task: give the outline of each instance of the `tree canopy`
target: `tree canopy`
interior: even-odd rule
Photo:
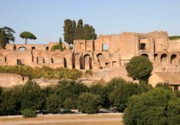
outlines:
[[[179,116],[180,110],[180,105],[179,107],[180,102],[173,92],[165,89],[160,88],[156,88],[156,89],[151,90],[146,93],[143,94],[138,96],[134,96],[130,97],[128,101],[128,105],[125,111],[124,116],[125,125],[177,125],[177,123],[180,123],[179,121],[180,115]]]
[[[147,57],[141,56],[135,56],[137,57],[133,57],[127,65],[126,68],[129,75],[130,76],[134,79],[137,79],[141,81],[146,81],[146,83],[148,79],[151,74],[151,73],[153,69],[152,63],[150,61]]]
[[[8,42],[9,44],[11,40],[13,43],[15,40],[14,34],[15,32],[12,28],[8,27],[4,26],[6,27],[0,28],[0,48],[5,48],[5,46]]]
[[[25,39],[25,44],[27,44],[27,40],[29,39],[33,39],[34,40],[38,38],[32,33],[27,31],[25,31],[21,33],[20,36],[21,38]]]
[[[96,36],[95,29],[93,28],[94,27],[88,24],[83,24],[83,20],[81,18],[78,22],[76,27],[76,22],[74,20],[66,19],[64,22],[64,40],[69,44],[73,44],[74,39],[75,40],[79,40],[82,39],[89,40],[94,39],[92,40],[96,39],[97,35]]]

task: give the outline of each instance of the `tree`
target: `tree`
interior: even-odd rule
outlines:
[[[11,40],[13,43],[15,41],[15,37],[13,35],[15,32],[12,28],[8,27],[4,26],[6,27],[0,28],[0,46],[1,48],[5,48],[5,46],[8,42],[9,44]]]
[[[117,110],[121,112],[125,111],[124,110],[127,106],[127,104],[128,98],[132,96],[132,95],[136,95],[140,93],[139,92],[138,84],[133,83],[129,82],[121,82],[109,95],[109,99],[111,103],[112,103],[114,107],[117,107]]]
[[[66,98],[64,102],[63,103],[63,107],[66,109],[74,109],[76,107],[75,102],[76,101],[70,98]]]
[[[81,112],[90,114],[98,112],[98,107],[101,103],[101,99],[99,95],[97,95],[90,93],[87,92],[82,94],[78,97],[77,104],[78,110]]]
[[[81,18],[78,22],[78,24],[76,30],[76,40],[79,40],[84,39],[84,33],[83,20]]]
[[[39,85],[37,83],[30,81],[29,81],[23,86],[21,94],[21,109],[36,109],[34,110],[40,109],[42,108],[42,104],[43,104],[45,100],[43,96],[42,92]]]
[[[147,57],[141,56],[135,56],[137,57],[133,57],[128,64],[127,63],[126,69],[129,75],[130,76],[134,79],[137,79],[141,81],[139,82],[144,81],[146,82],[146,84],[149,77],[150,76],[153,69],[152,63],[150,61]]]
[[[27,31],[25,31],[21,33],[20,36],[21,38],[25,39],[25,44],[27,44],[27,40],[29,39],[33,39],[34,40],[38,38],[32,33]]]
[[[46,110],[51,113],[56,113],[60,112],[60,107],[62,106],[62,102],[61,98],[57,95],[56,94],[53,94],[49,95],[46,99]]]
[[[55,92],[62,100],[62,102],[64,102],[66,98],[70,98],[74,100],[76,100],[80,94],[88,91],[88,90],[87,86],[84,85],[80,83],[76,83],[75,81],[65,80],[61,81],[60,81],[57,86],[55,90]]]
[[[167,119],[168,109],[167,111],[168,107],[170,101],[176,98],[174,93],[171,92],[171,91],[160,88],[156,88],[156,89],[151,90],[146,93],[143,94],[138,96],[133,96],[129,98],[127,107],[124,114],[124,119],[125,125],[164,125],[168,125]]]
[[[168,125],[179,125],[180,123],[180,119],[179,121],[180,117],[180,98],[175,98],[177,99],[174,99],[169,102],[168,109],[167,118],[168,116]]]
[[[167,83],[157,83],[156,86],[156,88],[161,88],[166,89],[172,91],[172,90],[169,84]]]
[[[73,44],[75,32],[75,29],[74,29],[76,26],[75,21],[71,21],[70,19],[66,19],[64,22],[64,41],[68,43],[69,45],[72,44]]]
[[[87,24],[85,24],[84,27],[84,38],[85,40],[89,40],[94,39],[92,40],[96,39],[97,35],[96,36],[95,29],[91,26],[90,26]]]
[[[60,37],[59,42],[59,47],[60,51],[63,51],[64,49],[62,45],[62,41]]]

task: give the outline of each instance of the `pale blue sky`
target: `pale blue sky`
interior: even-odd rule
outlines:
[[[180,35],[180,0],[0,0],[0,27],[7,26],[13,28],[16,32],[15,36],[16,38],[16,43],[25,43],[18,35],[23,31],[30,31],[37,36],[37,40],[33,41],[32,39],[29,43],[47,43],[51,41],[58,41],[59,37],[63,37],[63,30],[64,20],[68,18],[74,20],[83,19],[84,23],[87,23],[93,26],[96,30],[96,34],[119,34],[122,32],[140,32],[163,31],[168,31],[169,35]]]

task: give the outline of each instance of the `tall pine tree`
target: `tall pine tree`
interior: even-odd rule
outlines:
[[[62,39],[60,37],[59,42],[59,47],[60,51],[61,51],[65,50],[63,48],[62,42]]]
[[[71,24],[73,24],[71,20],[70,19],[66,19],[64,22],[64,40],[69,44],[73,44],[74,36],[73,25]]]
[[[81,18],[78,22],[78,24],[76,30],[76,40],[84,39],[84,33],[83,20]]]
[[[5,46],[7,42],[6,36],[5,32],[0,29],[0,48],[5,48]]]

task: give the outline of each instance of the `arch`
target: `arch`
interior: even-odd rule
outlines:
[[[85,54],[87,55],[84,55],[84,69],[92,69],[92,59],[90,55],[89,54]]]
[[[54,61],[52,57],[51,59],[51,63],[54,63]]]
[[[170,58],[170,64],[172,64],[176,65],[177,63],[177,58],[176,54],[172,54]]]
[[[141,55],[141,56],[148,57],[149,57],[148,54],[144,53],[142,54]]]
[[[22,52],[26,51],[26,47],[22,46],[17,49],[21,52]]]
[[[67,68],[67,61],[65,57],[64,60],[64,67]]]
[[[161,61],[161,63],[166,64],[167,64],[167,54],[162,54],[160,59]]]
[[[33,50],[36,48],[33,46],[32,49]]]
[[[49,47],[46,47],[46,51],[50,50],[49,49]]]
[[[80,55],[81,54],[77,53],[75,55],[75,61],[74,59],[75,65],[73,66],[77,69],[80,69],[81,67],[81,63],[80,65],[81,60]]]
[[[13,49],[13,51],[16,51],[16,46],[14,44]]]
[[[157,61],[158,54],[154,54],[154,61]]]
[[[98,53],[97,56],[98,61],[99,65],[100,70],[102,67],[103,58],[103,54],[102,53]]]

